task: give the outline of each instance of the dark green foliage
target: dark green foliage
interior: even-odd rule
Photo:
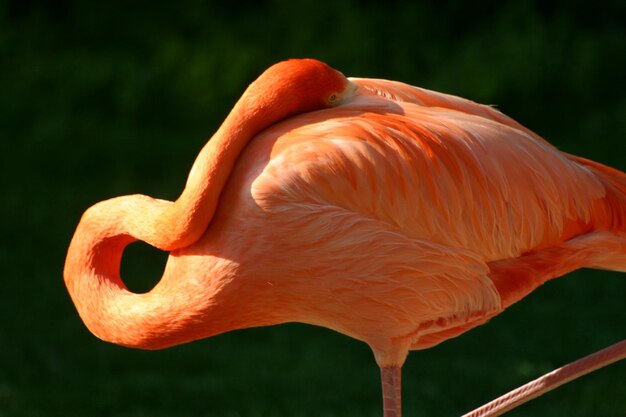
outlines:
[[[378,371],[367,346],[326,330],[297,324],[237,332],[159,352],[134,351],[106,344],[91,336],[80,321],[65,290],[61,275],[65,252],[80,214],[95,201],[136,192],[173,200],[182,189],[192,160],[249,82],[273,62],[290,57],[317,57],[350,75],[395,79],[493,104],[563,149],[626,170],[626,88],[626,3],[569,1],[487,2],[406,2],[286,0],[207,3],[195,0],[173,2],[167,6],[156,3],[16,0],[0,3],[0,138],[4,147],[0,174],[3,182],[0,313],[0,417],[17,416],[379,416],[381,407]],[[404,402],[407,416],[451,416],[460,414],[537,375],[625,337],[626,281],[624,274],[584,270],[549,284],[487,325],[435,348],[411,354],[404,371]],[[626,416],[626,364],[619,364],[565,387],[511,414],[515,416]],[[136,245],[125,256],[124,275],[134,290],[147,291],[161,272],[164,257]]]

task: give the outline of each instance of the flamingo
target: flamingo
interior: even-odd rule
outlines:
[[[346,78],[342,73],[315,59],[281,61],[268,69],[246,90],[218,130],[200,152],[191,169],[184,191],[174,203],[138,194],[114,198],[93,205],[82,216],[69,247],[64,270],[65,283],[80,316],[92,333],[106,341],[134,348],[159,349],[237,329],[298,321],[325,327],[368,343],[381,370],[384,417],[401,416],[401,368],[410,350],[429,348],[488,321],[547,281],[582,267],[626,271],[626,174],[587,159],[560,152],[543,139],[495,109],[461,98],[383,79]],[[162,278],[152,290],[142,295],[129,292],[118,273],[124,247],[138,239],[170,253]]]

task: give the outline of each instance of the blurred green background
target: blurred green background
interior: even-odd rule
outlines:
[[[15,0],[0,2],[0,137],[2,141],[2,234],[0,258],[4,273],[0,291],[0,416],[380,416],[379,373],[368,346],[327,330],[298,324],[240,331],[158,352],[135,351],[107,344],[90,335],[77,316],[64,287],[62,274],[65,252],[80,215],[91,204],[116,195],[138,193],[174,200],[183,188],[191,162],[248,84],[271,63],[290,57],[317,57],[348,75],[394,79],[494,104],[562,149],[626,170],[626,2],[538,1],[516,2],[404,2],[288,0],[207,3],[195,0],[160,3]],[[406,416],[456,416],[535,376],[625,337],[626,278],[623,274],[583,270],[550,283],[485,326],[432,349],[411,354],[404,369],[404,404]],[[510,414],[514,416],[626,416],[626,362],[579,380]],[[131,288],[141,292],[157,282],[165,255],[135,244],[125,253],[123,275]]]

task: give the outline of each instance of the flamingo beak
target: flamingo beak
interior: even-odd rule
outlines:
[[[359,85],[354,82],[350,80],[349,79],[346,87],[344,99],[346,99],[350,98],[356,94],[359,89]]]
[[[355,95],[359,88],[359,85],[347,79],[347,83],[343,91],[340,96],[339,100],[336,103],[336,105],[344,104],[348,101]]]

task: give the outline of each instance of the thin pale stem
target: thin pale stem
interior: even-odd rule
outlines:
[[[626,358],[626,340],[624,340],[592,354],[566,365],[528,383],[480,407],[473,411],[462,416],[463,417],[492,417],[499,416],[564,384],[613,363]]]
[[[383,397],[383,405],[384,417],[401,417],[401,367],[381,367],[381,377]]]

